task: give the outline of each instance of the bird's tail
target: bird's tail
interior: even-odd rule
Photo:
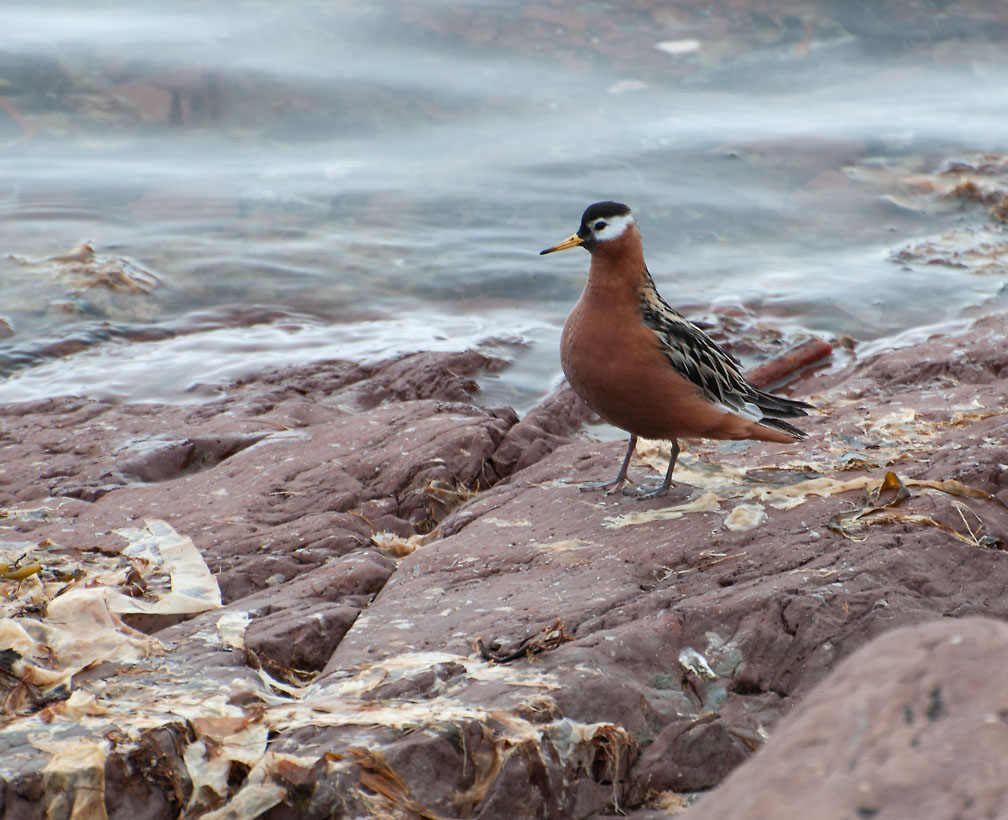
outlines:
[[[780,431],[796,439],[807,439],[807,433],[781,419],[808,416],[808,411],[815,408],[811,405],[804,402],[773,395],[757,390],[753,402],[763,413],[763,417],[758,423],[762,426]]]
[[[808,434],[796,427],[779,419],[765,417],[757,423],[764,427],[780,431],[797,440],[802,440],[807,438]]]

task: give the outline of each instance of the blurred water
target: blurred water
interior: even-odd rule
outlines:
[[[588,257],[580,251],[540,259],[537,252],[575,230],[582,208],[597,199],[618,198],[633,206],[644,233],[649,265],[665,297],[693,313],[734,305],[789,334],[810,331],[872,339],[1000,306],[1004,271],[992,250],[991,265],[958,266],[898,252],[943,235],[955,250],[1004,245],[1004,231],[987,206],[941,195],[955,180],[937,173],[950,162],[1008,146],[1008,13],[1000,3],[741,3],[469,2],[193,2],[0,5],[0,378],[0,401],[77,391],[133,399],[191,400],[208,394],[201,386],[275,363],[482,343],[515,364],[487,384],[488,398],[527,407],[556,375],[559,326],[583,283]],[[56,259],[90,239],[95,258]]]

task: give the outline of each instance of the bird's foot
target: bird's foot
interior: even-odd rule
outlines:
[[[647,499],[665,496],[673,485],[667,482],[656,485],[650,485],[633,488],[624,488],[622,491],[624,495],[640,499]]]
[[[626,492],[624,488],[628,481],[625,477],[616,480],[595,482],[591,482],[579,485],[579,490],[583,492],[599,490],[604,490],[606,495],[612,495],[622,490]]]

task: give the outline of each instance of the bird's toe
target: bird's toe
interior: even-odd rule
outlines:
[[[601,490],[605,491],[605,495],[612,495],[619,492],[623,489],[627,479],[621,479],[619,480],[594,482],[590,482],[579,485],[579,490],[583,492]]]

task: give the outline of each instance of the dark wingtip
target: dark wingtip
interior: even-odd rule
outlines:
[[[807,416],[809,411],[818,409],[813,405],[799,400],[779,396],[759,390],[755,390],[756,397],[755,404],[767,415],[775,418],[784,417]]]
[[[793,437],[797,440],[803,440],[807,439],[809,434],[790,424],[779,419],[765,417],[758,422],[762,425],[785,433]]]

